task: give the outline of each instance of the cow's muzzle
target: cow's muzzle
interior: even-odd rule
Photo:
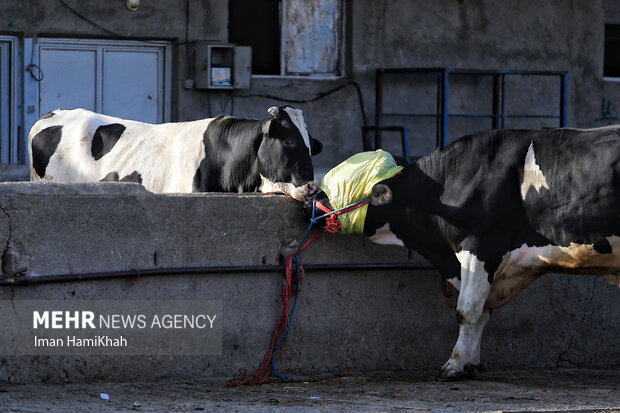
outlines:
[[[312,198],[316,194],[319,189],[318,185],[314,182],[310,181],[301,186],[296,186],[292,183],[280,182],[275,183],[268,180],[268,179],[261,175],[262,181],[259,190],[264,193],[270,193],[281,192],[289,195],[299,201],[306,201]]]

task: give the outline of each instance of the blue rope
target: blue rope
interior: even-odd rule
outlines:
[[[306,231],[299,244],[297,250],[293,256],[292,261],[293,266],[296,270],[298,283],[297,286],[297,291],[289,319],[287,327],[284,333],[277,343],[272,353],[271,360],[272,369],[275,376],[279,379],[284,382],[290,381],[290,377],[281,375],[278,372],[275,365],[274,356],[281,344],[288,334],[292,323],[295,309],[300,294],[301,284],[299,264],[297,256],[299,253],[312,227],[316,209],[315,205],[316,195],[313,200],[313,205],[311,222],[308,226]]]
[[[308,235],[312,227],[312,226],[316,221],[315,217],[316,209],[316,197],[318,193],[314,196],[313,201],[312,216],[310,220],[310,223],[307,228],[305,233],[300,242],[298,245],[298,248],[294,255],[293,262],[296,263],[296,259],[302,247],[305,242]]]
[[[278,342],[274,348],[271,359],[271,362],[274,375],[279,379],[284,382],[290,381],[290,377],[281,375],[278,372],[276,368],[274,359],[274,355],[287,335],[291,326],[296,305],[299,297],[301,286],[300,276],[300,272],[296,255],[293,258],[293,265],[296,269],[298,282],[297,288],[297,292],[295,298],[291,311],[288,324],[286,329],[283,335]]]
[[[286,330],[275,346],[271,358],[271,364],[274,375],[282,382],[288,382],[292,379],[290,377],[279,374],[275,365],[275,360],[274,356],[283,341],[287,336],[291,327],[297,302],[300,294],[301,286],[301,277],[298,258],[297,257],[308,236],[313,225],[319,220],[323,218],[346,209],[360,204],[366,202],[369,198],[330,212],[315,218],[316,210],[316,197],[318,194],[313,197],[312,217],[304,235],[301,240],[295,253],[292,258],[292,264],[296,271],[298,283],[297,286],[297,292],[294,301]]]
[[[366,202],[370,200],[370,198],[366,198],[362,200],[338,209],[324,214],[320,216],[315,218],[314,215],[315,202],[313,202],[313,218],[310,219],[311,224],[314,224],[319,221],[319,220],[336,213],[344,210],[358,205]],[[316,199],[316,194],[315,197]]]

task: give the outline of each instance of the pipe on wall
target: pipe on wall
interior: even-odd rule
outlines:
[[[36,276],[20,275],[25,273],[27,269],[21,269],[17,272],[0,276],[0,286],[10,286],[33,285],[37,284],[82,281],[89,281],[102,279],[131,278],[153,276],[180,275],[195,275],[239,273],[247,273],[282,272],[284,267],[280,265],[246,265],[242,266],[207,266],[133,269],[86,273],[72,273]],[[371,263],[367,264],[304,264],[304,270],[309,271],[370,271],[387,270],[391,271],[398,270],[433,270],[434,267],[415,263],[385,264]]]

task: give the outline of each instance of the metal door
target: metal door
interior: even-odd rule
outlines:
[[[171,77],[170,44],[163,42],[118,41],[84,39],[39,39],[34,45],[33,58],[42,73],[42,79],[33,86],[37,91],[32,94],[38,97],[31,107],[29,119],[36,118],[51,110],[81,108],[114,116],[151,123],[160,123],[170,120],[170,81]]]
[[[105,49],[103,56],[102,112],[109,115],[152,123],[158,123],[163,121],[163,77],[160,72],[163,67],[160,61],[162,57],[156,50],[125,50]]]
[[[17,97],[16,64],[16,50],[17,38],[10,36],[0,36],[0,163],[19,163],[22,159],[19,154],[18,127],[16,123],[16,109],[18,104]]]
[[[52,47],[42,47],[40,51],[40,66],[44,75],[40,83],[39,97],[40,101],[39,115],[43,114],[55,109],[66,109],[83,108],[97,112],[97,50],[74,48]]]

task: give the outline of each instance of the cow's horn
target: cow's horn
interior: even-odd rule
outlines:
[[[267,110],[269,114],[270,114],[276,118],[279,112],[279,108],[276,106],[272,106]]]

